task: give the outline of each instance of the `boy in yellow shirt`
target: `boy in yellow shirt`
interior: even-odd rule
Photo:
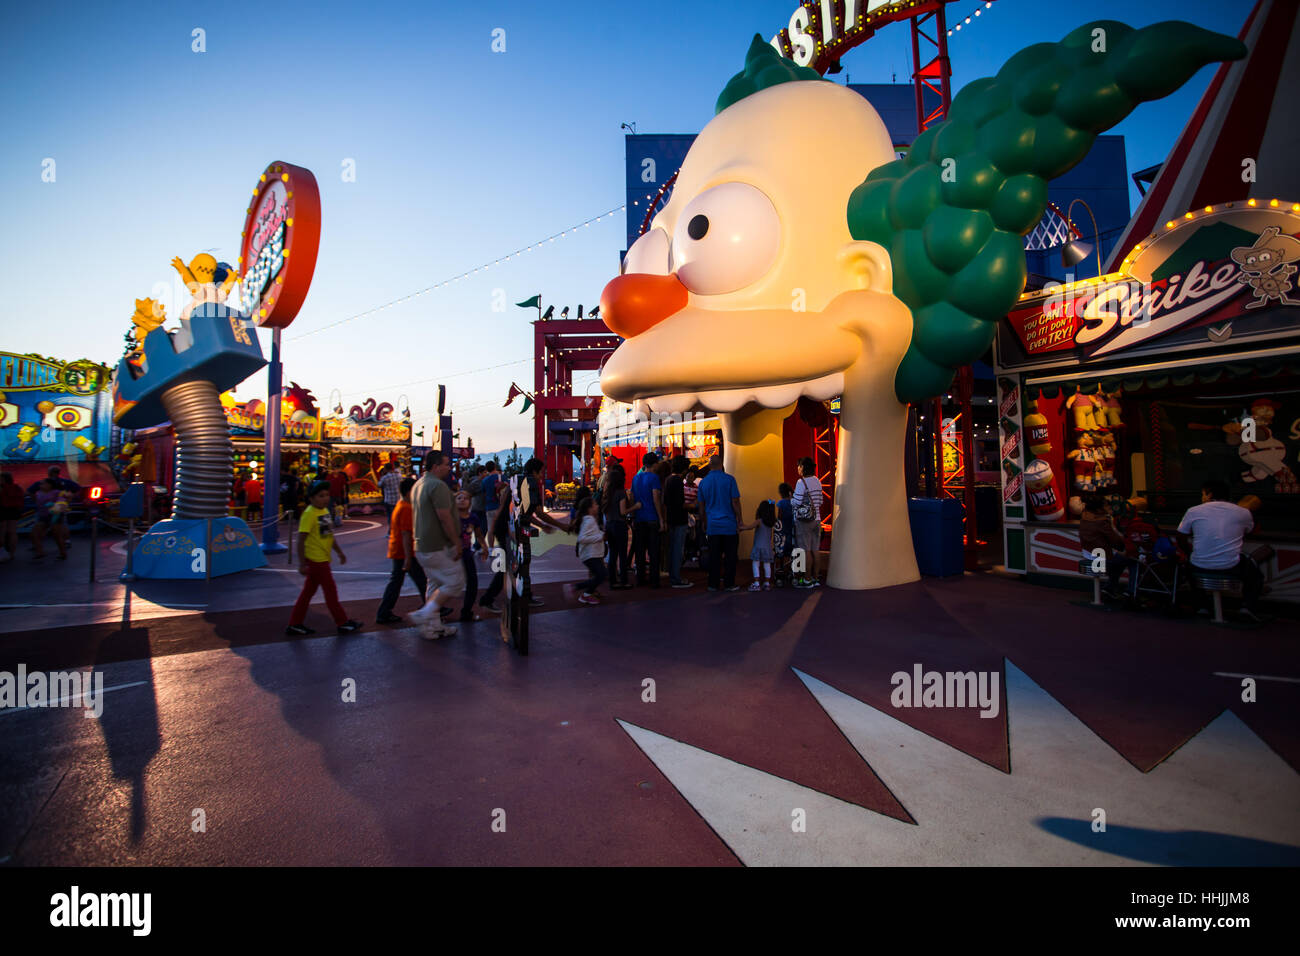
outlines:
[[[329,507],[330,501],[330,485],[326,482],[318,482],[311,487],[309,494],[309,506],[300,518],[300,562],[299,571],[306,579],[292,612],[286,635],[299,636],[315,633],[304,625],[306,612],[318,587],[323,590],[327,606],[341,634],[355,632],[363,626],[360,622],[350,619],[339,602],[336,587],[330,568],[331,550],[338,553],[341,565],[346,563],[346,557],[335,541]]]

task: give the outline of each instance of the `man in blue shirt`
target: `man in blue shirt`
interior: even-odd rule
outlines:
[[[662,486],[659,478],[652,469],[659,462],[659,455],[649,451],[643,458],[641,469],[633,479],[631,491],[634,502],[632,509],[633,519],[633,549],[637,570],[637,584],[643,586],[647,584],[653,588],[659,588],[660,560],[660,532],[667,529],[662,500]]]
[[[717,591],[720,586],[727,591],[740,590],[735,581],[741,512],[739,491],[735,478],[724,471],[721,457],[715,455],[711,460],[707,475],[700,482],[698,488],[698,504],[708,538],[708,591]]]

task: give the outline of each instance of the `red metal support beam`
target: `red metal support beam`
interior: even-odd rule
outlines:
[[[913,75],[918,134],[946,118],[951,99],[950,86],[951,67],[948,52],[945,10],[942,4],[926,12],[914,16],[910,19],[914,71]],[[939,96],[939,103],[934,109],[926,111],[923,92],[927,89]],[[932,51],[933,55],[922,65],[921,56]],[[924,29],[928,24],[934,32],[933,37]]]
[[[535,352],[534,365],[534,396],[542,394],[545,387],[544,377],[545,359],[545,337],[542,331],[540,322],[534,321]],[[535,410],[534,415],[534,454],[539,454],[544,447],[545,425],[543,416]]]

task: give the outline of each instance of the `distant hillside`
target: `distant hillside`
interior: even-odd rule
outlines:
[[[489,461],[495,457],[504,466],[512,452],[512,449],[508,448],[493,452],[479,452],[476,459],[480,462],[485,462]],[[533,446],[519,446],[518,451],[521,462],[526,462],[533,454]]]

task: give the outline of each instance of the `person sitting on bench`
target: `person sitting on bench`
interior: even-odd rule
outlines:
[[[1207,480],[1202,487],[1202,504],[1189,508],[1177,528],[1183,547],[1187,547],[1186,536],[1191,535],[1191,552],[1190,563],[1193,574],[1204,573],[1238,578],[1243,584],[1243,603],[1239,614],[1256,623],[1260,620],[1255,613],[1255,605],[1263,586],[1262,574],[1252,560],[1241,553],[1243,538],[1254,526],[1254,519],[1250,511],[1227,500],[1229,492],[1227,483],[1220,480]]]
[[[1079,537],[1083,559],[1092,561],[1098,548],[1105,556],[1105,569],[1108,577],[1107,590],[1112,596],[1120,596],[1122,592],[1119,585],[1120,578],[1126,568],[1134,568],[1131,573],[1130,592],[1137,583],[1131,578],[1135,573],[1136,561],[1124,555],[1125,539],[1116,528],[1105,500],[1100,494],[1089,494],[1084,501],[1084,510],[1080,518]]]

